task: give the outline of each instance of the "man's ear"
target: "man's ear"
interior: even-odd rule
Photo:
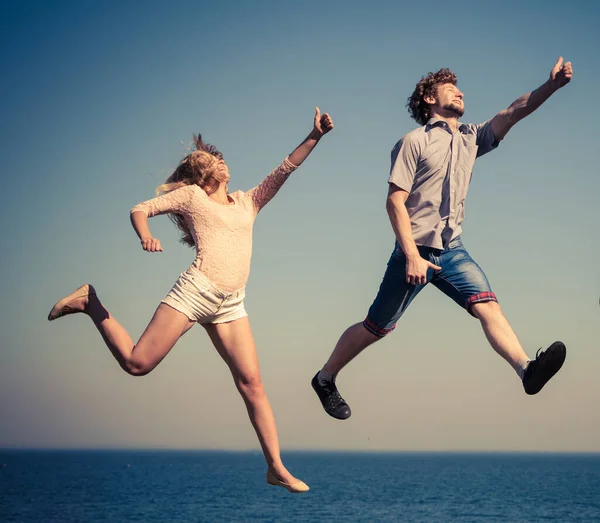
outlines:
[[[434,105],[436,102],[436,97],[439,86],[435,85],[431,90],[430,88],[430,93],[424,96],[423,99],[428,105]]]

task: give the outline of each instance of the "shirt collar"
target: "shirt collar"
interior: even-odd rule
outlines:
[[[451,131],[448,125],[444,120],[436,118],[430,118],[425,127],[425,132],[429,132],[432,128],[439,127],[444,129],[451,134]],[[458,130],[463,134],[470,134],[470,129],[466,124],[462,123],[458,126]]]

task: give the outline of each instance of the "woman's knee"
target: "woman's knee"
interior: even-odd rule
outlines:
[[[264,387],[260,375],[257,374],[247,375],[236,377],[236,384],[242,396],[250,401],[260,399],[265,396]]]

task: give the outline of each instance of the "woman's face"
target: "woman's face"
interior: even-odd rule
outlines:
[[[222,179],[224,179],[225,183],[227,183],[230,179],[229,171],[227,165],[223,159],[219,159],[218,162],[217,171]]]

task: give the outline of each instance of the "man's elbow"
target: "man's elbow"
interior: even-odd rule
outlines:
[[[386,201],[386,205],[385,203],[387,213],[389,214],[394,211],[395,207],[395,204],[392,199],[391,196],[387,196]]]
[[[401,209],[405,207],[406,198],[408,197],[408,193],[404,191],[397,191],[387,196],[386,203],[386,208],[388,215],[394,215]]]
[[[505,121],[506,119],[506,124],[509,128],[516,124],[522,117],[521,106],[517,104],[513,104],[506,110],[506,114]]]

